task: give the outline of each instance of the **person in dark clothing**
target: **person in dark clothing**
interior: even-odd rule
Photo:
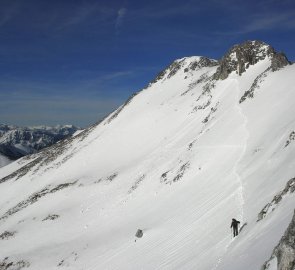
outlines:
[[[234,237],[238,235],[238,227],[240,223],[241,222],[233,218],[232,220],[231,227],[232,229],[233,227],[233,235]]]

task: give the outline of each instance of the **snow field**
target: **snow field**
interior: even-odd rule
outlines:
[[[63,183],[76,183],[55,193],[48,194],[32,204],[4,220],[0,220],[0,233],[5,230],[16,231],[15,237],[0,242],[0,259],[5,256],[30,261],[30,269],[161,269],[241,270],[258,269],[268,258],[287,226],[294,208],[294,196],[287,196],[273,213],[257,223],[257,216],[260,211],[294,174],[294,143],[284,149],[285,142],[294,125],[294,66],[287,67],[266,77],[254,94],[254,98],[239,104],[239,100],[257,76],[267,68],[270,60],[262,61],[248,69],[242,76],[232,75],[224,81],[218,81],[208,94],[203,94],[205,82],[189,87],[203,74],[213,74],[217,67],[205,68],[191,72],[186,80],[183,70],[196,58],[186,58],[182,68],[171,78],[164,78],[138,94],[113,121],[106,125],[108,118],[93,129],[83,141],[76,139],[56,160],[34,172],[30,172],[17,181],[13,179],[1,184],[0,216],[18,203],[46,187],[52,188]],[[248,224],[236,239],[232,239],[230,225],[232,217]],[[18,167],[20,163],[13,163],[0,170],[0,175],[6,175]],[[196,111],[192,109],[204,101],[210,105]],[[143,229],[143,238],[135,239],[136,229]],[[60,216],[54,220],[43,220],[52,213]],[[285,95],[279,95],[277,91],[283,91]]]

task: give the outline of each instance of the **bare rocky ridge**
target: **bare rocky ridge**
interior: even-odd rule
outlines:
[[[188,67],[184,69],[184,72],[187,72],[191,70],[196,70],[203,67],[211,67],[216,66],[218,65],[218,61],[210,59],[206,57],[200,57],[200,59],[199,61],[195,61],[191,63],[190,63]]]
[[[254,52],[247,52],[247,46],[244,48],[244,44],[235,46],[241,46],[235,50],[235,54],[233,54],[227,59],[228,61],[223,63],[225,70],[221,71],[221,66],[218,67],[219,71],[215,73],[218,62],[205,57],[194,57],[177,60],[166,69],[160,73],[157,80],[153,82],[159,82],[155,88],[157,90],[161,87],[166,91],[164,81],[167,80],[169,87],[166,92],[175,91],[169,82],[169,78],[172,78],[171,81],[184,79],[187,86],[182,88],[179,82],[180,87],[173,93],[182,102],[185,100],[190,106],[185,113],[183,119],[186,120],[186,116],[189,115],[193,121],[198,122],[194,130],[187,128],[191,135],[184,139],[180,144],[182,148],[175,148],[176,143],[162,152],[156,152],[148,158],[153,159],[153,162],[148,161],[147,164],[152,164],[150,167],[145,166],[136,168],[136,171],[129,174],[127,178],[124,172],[119,168],[113,168],[113,162],[106,162],[111,166],[105,172],[100,171],[100,165],[102,159],[97,158],[98,155],[92,155],[94,151],[100,152],[100,144],[95,145],[97,148],[91,147],[91,143],[99,138],[104,140],[100,128],[104,130],[115,128],[118,121],[119,125],[122,118],[124,121],[125,111],[128,116],[133,107],[142,96],[135,94],[129,98],[124,104],[112,113],[108,115],[105,119],[73,137],[70,137],[42,150],[35,154],[27,156],[17,161],[15,164],[17,169],[15,171],[7,170],[7,174],[3,174],[4,177],[0,178],[0,186],[5,188],[10,185],[19,185],[21,187],[23,180],[30,180],[33,184],[40,184],[34,191],[28,190],[28,194],[21,199],[14,197],[8,206],[3,203],[5,211],[0,216],[1,224],[8,224],[11,222],[12,225],[14,218],[16,221],[21,219],[18,224],[25,221],[27,224],[26,226],[43,226],[45,229],[51,226],[60,225],[64,223],[69,225],[71,228],[72,224],[68,222],[66,215],[63,215],[64,212],[60,210],[58,204],[56,208],[40,212],[41,216],[38,216],[37,212],[33,211],[39,207],[41,210],[46,200],[50,203],[56,198],[61,200],[66,199],[70,204],[73,197],[74,200],[77,195],[77,203],[79,199],[82,205],[79,204],[79,219],[81,217],[81,224],[77,225],[77,233],[80,233],[80,226],[83,228],[83,241],[84,235],[90,238],[94,236],[87,231],[88,225],[93,221],[93,224],[104,224],[101,222],[96,223],[97,216],[103,220],[109,220],[108,215],[113,215],[114,212],[118,217],[120,213],[116,212],[118,205],[129,206],[129,202],[141,202],[141,196],[144,194],[147,185],[149,187],[151,181],[156,179],[157,183],[154,183],[162,189],[174,191],[174,188],[180,188],[182,183],[187,181],[188,184],[196,187],[200,186],[194,183],[206,179],[203,183],[207,185],[207,179],[202,176],[206,173],[210,176],[214,172],[214,168],[210,171],[207,171],[207,154],[213,146],[206,142],[204,133],[209,132],[209,135],[217,133],[210,133],[216,123],[221,123],[218,115],[224,112],[223,108],[227,103],[223,103],[223,99],[215,96],[216,93],[219,94],[219,83],[222,85],[222,83],[217,81],[227,77],[231,72],[236,72],[240,75],[250,66],[264,59],[270,55],[271,62],[266,61],[270,66],[265,72],[263,68],[253,75],[253,81],[248,84],[251,85],[254,82],[248,92],[246,90],[244,99],[253,98],[256,90],[264,79],[267,80],[270,79],[267,76],[270,73],[284,66],[288,60],[281,53],[278,57],[273,54],[268,44],[254,41],[248,44],[249,47],[257,45],[257,50]],[[275,248],[271,259],[265,263],[263,270],[269,269],[269,263],[277,260],[280,268],[271,268],[277,270],[294,270],[294,231],[295,227],[294,217],[284,236],[276,248]],[[286,178],[286,180],[290,179],[284,188],[285,183],[277,189],[282,191],[273,198],[272,192],[269,198],[271,199],[263,202],[270,202],[263,208],[264,205],[259,205],[259,209],[253,212],[256,219],[256,215],[262,209],[258,219],[263,219],[266,215],[270,215],[275,210],[275,214],[285,207],[279,203],[289,199],[289,195],[293,196],[295,194],[295,178]],[[70,177],[52,177],[52,184],[42,184],[42,180],[48,180],[43,176],[43,172],[53,172],[59,170],[59,165],[61,170],[67,167],[67,171],[78,163],[75,156],[79,156],[79,150],[86,150],[88,146],[89,151],[85,151],[85,155],[82,155],[78,159],[83,156],[83,162],[85,158],[85,163],[92,158],[95,165],[87,166],[80,171],[85,172],[85,175],[70,174]],[[83,250],[87,248],[83,246],[76,247],[78,251],[74,251],[68,256],[64,254],[54,258],[55,255],[52,255],[52,262],[56,267],[62,268],[68,267],[69,269],[77,266],[77,260],[84,260],[83,256],[88,254]],[[0,258],[0,269],[19,269],[31,266],[34,267],[34,261],[29,258],[29,254],[18,258],[6,257]],[[18,240],[20,237],[26,236],[26,231],[22,231],[22,226],[16,227],[14,232],[14,226],[8,231],[4,228],[0,231],[0,241],[2,245],[11,242],[13,247],[13,240]],[[125,192],[112,206],[107,205],[100,208],[100,203],[95,204],[100,200],[101,202],[108,201],[104,198],[105,191],[112,190],[114,185],[120,192]],[[282,153],[293,150],[294,135],[293,126],[288,126],[288,130],[283,133],[285,134],[284,141],[286,140],[286,146],[291,145],[286,150],[281,148]],[[143,231],[146,232],[144,237],[153,237],[155,229],[158,228],[149,227],[145,223],[134,226],[132,229],[143,228]],[[212,204],[204,211],[204,217],[213,216],[211,209],[214,209],[215,206],[219,207],[218,203],[222,200],[216,196],[216,201],[212,199]],[[177,230],[183,229],[183,231],[188,232],[190,224],[195,224],[193,219],[190,219],[190,216],[195,215],[197,221],[199,217],[193,211],[189,213],[188,221],[183,222],[186,226],[179,229],[177,226]],[[246,152],[249,149],[249,153],[252,153],[254,149],[258,151],[263,147],[260,144],[254,144],[252,149],[249,145],[244,146],[242,143],[237,146]],[[239,109],[241,110],[241,114],[238,120],[243,116],[247,120],[247,114],[242,115],[243,111],[240,108],[236,96],[228,105],[237,106],[233,108],[235,113],[239,113]],[[246,234],[252,232],[252,224],[250,221],[246,228],[247,223],[244,223],[245,219],[241,219],[243,233]],[[161,199],[160,195],[165,193],[158,193],[158,189],[152,190],[151,198],[155,198],[155,201]],[[179,235],[179,242],[176,244],[182,247],[177,252],[181,251],[183,247],[182,238],[190,238],[189,234]],[[234,148],[235,152],[236,145],[213,142],[220,146],[222,152],[224,147]],[[266,254],[270,255],[279,238],[275,238],[271,245],[268,246],[268,252]],[[165,95],[162,100],[157,100],[157,107],[160,110],[165,107]],[[234,193],[239,195],[239,203],[243,208],[248,203],[244,201],[239,189],[239,193]],[[219,267],[222,266],[221,261],[223,257],[218,259],[218,262],[215,268],[212,267],[206,269],[230,269]],[[190,206],[190,205],[196,206],[198,210],[199,205],[194,203],[186,204],[186,198],[179,202],[184,202],[181,205]],[[268,257],[259,257],[260,259],[256,268],[259,268]],[[201,192],[197,189],[192,190],[192,197],[197,197]],[[234,245],[229,244],[226,248],[228,251],[234,251]],[[215,67],[210,69],[206,68],[197,73],[193,73],[201,67]],[[115,154],[126,153],[120,149],[115,148]],[[230,89],[225,88],[226,98],[231,94]],[[234,175],[238,176],[239,167],[234,165],[237,170],[233,171]],[[185,127],[180,125],[179,131],[186,132]],[[174,151],[177,158],[180,152],[184,155],[174,160]],[[196,222],[196,228],[193,228],[193,233],[200,228]],[[171,257],[173,259],[181,257],[179,254],[175,252],[175,257]],[[257,224],[254,223],[254,226],[263,225],[264,220]],[[181,103],[175,103],[175,108],[181,107]],[[161,118],[156,114],[152,115],[153,119]],[[60,165],[69,160],[69,167],[66,163],[64,167]],[[215,207],[214,213],[223,212]],[[245,128],[246,123],[243,121],[240,127]],[[189,192],[182,192],[190,199]],[[171,224],[169,219],[163,228],[166,230],[166,224]],[[220,186],[220,193],[222,193],[224,185]],[[125,123],[129,123],[131,117],[127,118]],[[224,194],[225,201],[227,203],[227,193]],[[158,161],[159,153],[164,153]],[[191,199],[191,202],[199,202],[198,200]],[[90,205],[95,202],[92,211]],[[232,132],[231,126],[226,131]],[[200,198],[201,203],[207,199]],[[95,216],[88,215],[93,211]],[[24,216],[27,212],[30,219]],[[178,264],[184,267],[183,261]],[[202,243],[207,243],[208,241],[206,238]],[[199,245],[192,243],[197,249]],[[107,151],[113,151],[108,146]],[[232,263],[232,258],[229,258],[229,263]],[[179,141],[180,135],[175,136]],[[76,205],[70,206],[75,210]],[[157,169],[150,169],[159,165]],[[169,141],[169,136],[164,138]],[[212,183],[217,183],[213,178]],[[240,179],[241,187],[243,179]],[[84,194],[80,200],[80,194]],[[223,198],[223,194],[220,194],[220,198]],[[32,208],[32,214],[29,214],[31,210],[29,208]],[[22,216],[20,215],[22,210],[24,212]],[[10,180],[11,182],[1,185]],[[234,113],[229,114],[231,118]],[[115,142],[116,138],[111,137]],[[194,266],[186,269],[193,269]],[[227,156],[225,151],[223,156]],[[93,172],[88,173],[93,168]],[[171,202],[175,199],[171,197]],[[170,217],[178,216],[174,214]],[[282,236],[282,231],[278,237]],[[222,138],[222,132],[219,133]],[[169,162],[171,154],[171,163]],[[163,159],[165,163],[161,164]],[[155,216],[158,214],[155,210]],[[226,266],[226,260],[223,260]],[[236,58],[233,56],[240,55]],[[248,148],[244,150],[242,147]],[[288,166],[292,168],[288,162]],[[28,185],[32,184],[28,181]],[[110,201],[112,203],[113,196]],[[220,246],[216,246],[220,250]],[[213,261],[215,257],[212,255]],[[146,108],[147,111],[151,108]],[[96,130],[97,125],[100,125]],[[81,143],[86,138],[85,142]],[[126,155],[129,155],[128,150]],[[146,215],[146,212],[141,211]],[[200,269],[205,269],[203,266]],[[144,119],[142,120],[144,126]],[[173,185],[172,188],[168,186]],[[11,256],[10,254],[4,256]],[[176,267],[169,267],[177,269]],[[134,161],[130,162],[131,165]],[[24,179],[23,176],[27,175]],[[35,220],[40,221],[37,223]],[[212,77],[212,74],[216,74]],[[142,107],[139,108],[139,112]],[[223,127],[220,128],[223,131]],[[188,189],[182,189],[187,191]],[[288,213],[291,213],[292,209]],[[219,220],[224,218],[223,216]],[[233,269],[239,269],[239,267]]]
[[[287,65],[291,64],[287,58],[284,53],[279,53],[274,50],[271,46],[263,42],[259,41],[247,41],[241,44],[235,45],[223,56],[219,62],[219,66],[216,73],[214,75],[214,79],[218,80],[219,79],[223,80],[227,78],[230,73],[236,71],[240,76],[251,65],[255,64],[261,60],[263,60],[267,57],[271,57],[271,68],[273,72]]]
[[[169,78],[170,78],[176,74],[184,65],[186,58],[185,58],[178,60],[174,61],[158,74],[154,80],[152,80],[150,84],[156,83],[157,82],[165,78],[166,74],[168,79]],[[189,71],[194,71],[203,67],[211,67],[216,66],[218,65],[218,61],[213,59],[210,59],[206,57],[200,57],[200,59],[196,61],[191,62],[188,67],[184,68],[184,73],[185,73]]]
[[[212,79],[217,80],[222,80],[226,79],[231,72],[237,72],[240,76],[250,65],[254,65],[258,62],[265,59],[267,57],[271,57],[271,65],[270,70],[275,71],[287,65],[290,65],[291,63],[287,58],[285,54],[281,52],[276,52],[274,48],[267,44],[261,41],[247,41],[243,43],[235,45],[218,61],[204,57],[200,57],[200,60],[192,62],[189,66],[184,69],[184,72],[187,72],[191,70],[195,70],[202,67],[209,67],[218,66],[217,70]],[[184,59],[177,60],[173,62],[160,72],[156,77],[151,83],[155,83],[165,78],[165,77],[169,78],[175,75],[183,66],[186,58],[182,58]]]

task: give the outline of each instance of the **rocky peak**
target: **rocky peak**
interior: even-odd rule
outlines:
[[[219,62],[220,65],[214,75],[214,79],[226,79],[230,73],[234,71],[238,74],[241,75],[250,65],[254,65],[258,62],[265,59],[268,56],[271,60],[271,70],[275,71],[287,65],[291,64],[288,60],[284,53],[279,53],[275,51],[273,47],[261,41],[247,41],[243,43],[235,45],[223,56]]]

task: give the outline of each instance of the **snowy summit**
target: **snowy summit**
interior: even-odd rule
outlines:
[[[295,203],[295,68],[283,53],[277,53],[270,45],[257,41],[247,41],[232,48],[218,61],[204,57],[187,57],[175,61],[159,74],[146,88],[134,95],[124,104],[98,124],[94,125],[78,134],[32,155],[20,159],[0,169],[0,269],[82,269],[86,270],[103,269],[154,269],[245,270],[276,269],[293,270],[295,263],[294,233],[295,229],[294,207]],[[240,221],[239,235],[232,239],[231,223],[233,218]]]

